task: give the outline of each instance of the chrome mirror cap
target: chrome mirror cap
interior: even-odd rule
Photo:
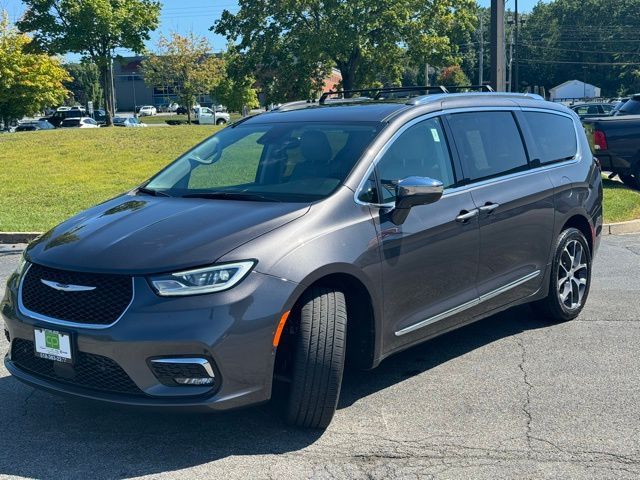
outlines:
[[[427,177],[411,176],[398,181],[396,185],[396,202],[394,210],[391,213],[391,221],[397,225],[403,224],[408,215],[411,208],[415,206],[430,204],[437,201],[442,197],[444,190],[444,186],[441,181]]]

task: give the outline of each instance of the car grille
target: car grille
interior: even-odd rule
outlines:
[[[116,393],[123,393],[133,395],[144,395],[122,368],[114,361],[106,357],[84,352],[77,352],[74,365],[65,364],[35,356],[34,343],[28,340],[15,338],[12,345],[11,361],[23,370],[36,376],[52,379],[61,382],[100,391]]]
[[[130,276],[74,272],[49,268],[35,264],[31,264],[23,281],[21,292],[22,303],[27,310],[54,319],[84,324],[109,325],[115,322],[127,308],[133,298],[133,289],[132,280]],[[44,284],[41,280],[53,282],[65,285],[96,287],[89,291],[61,291]]]

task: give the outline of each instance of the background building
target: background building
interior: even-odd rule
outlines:
[[[552,88],[549,91],[549,99],[553,101],[559,101],[565,99],[569,99],[596,98],[601,96],[601,89],[593,85],[577,80],[570,80]]]

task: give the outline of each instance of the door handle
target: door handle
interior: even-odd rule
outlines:
[[[478,209],[473,209],[475,210],[468,211],[464,210],[460,212],[460,214],[456,217],[456,221],[460,223],[465,223],[467,222],[478,215]]]
[[[483,206],[479,207],[479,211],[482,213],[490,214],[500,206],[499,204],[493,203],[488,203]]]

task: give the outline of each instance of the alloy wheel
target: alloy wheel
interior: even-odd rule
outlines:
[[[588,255],[583,246],[578,240],[571,240],[565,245],[560,259],[558,271],[557,286],[558,295],[561,302],[567,310],[576,310],[582,306],[583,301],[588,284],[588,274],[589,272]]]

